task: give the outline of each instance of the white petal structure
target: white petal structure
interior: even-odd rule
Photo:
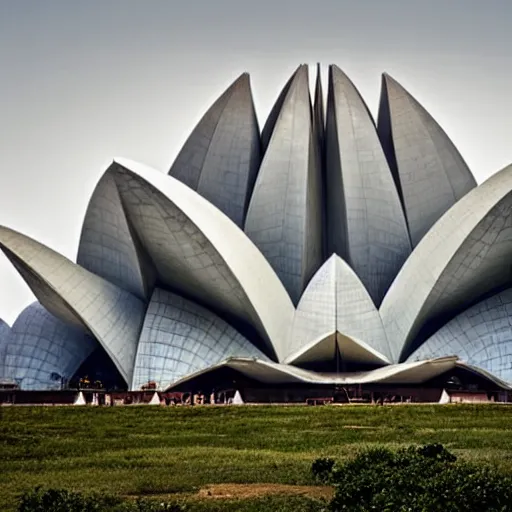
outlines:
[[[316,141],[314,147],[316,154],[316,165],[320,173],[319,187],[321,200],[320,205],[320,210],[322,231],[321,242],[322,262],[325,258],[327,251],[327,237],[325,231],[327,223],[327,211],[325,198],[326,194],[325,157],[325,128],[324,99],[321,75],[321,67],[319,62],[317,66],[313,110],[313,128]]]
[[[266,384],[301,384],[324,385],[345,385],[382,383],[389,384],[419,384],[432,379],[457,367],[466,367],[458,362],[456,356],[436,359],[390,365],[374,370],[341,374],[325,374],[306,370],[292,366],[254,359],[232,358],[207,369],[188,376],[174,383],[171,387],[175,387],[204,374],[223,368],[231,368],[244,376]],[[497,380],[497,384],[501,387],[508,388],[507,384]],[[488,375],[482,372],[482,376],[488,379]],[[479,369],[471,369],[477,373],[479,373]]]
[[[292,75],[281,91],[269,114],[261,133],[261,139],[263,154],[267,149],[269,144],[282,108],[291,86],[295,78],[295,76],[302,66],[301,64]]]
[[[131,381],[136,348],[145,311],[145,304],[133,295],[84,269],[42,244],[26,236],[4,227],[0,227],[0,247],[16,268],[42,305],[51,313],[63,321],[76,327],[84,329],[97,339],[111,358],[122,376],[127,382]]]
[[[242,228],[250,197],[261,160],[261,147],[259,131],[250,85],[249,75],[245,72],[227,89],[205,114],[188,139],[170,170],[169,174],[192,188],[218,208]]]
[[[413,252],[394,281],[381,306],[380,311],[388,338],[392,344],[393,360],[403,360],[423,341],[446,322],[446,318],[450,319],[488,293],[511,282],[512,236],[512,165],[490,178],[459,201],[434,225]]]
[[[8,334],[10,332],[10,328],[8,324],[2,319],[0,317],[0,340],[4,339]]]
[[[389,166],[381,146],[373,120],[366,105],[351,81],[337,66],[330,66],[330,73],[326,140],[327,162],[326,169],[328,253],[336,253],[348,262],[362,281],[376,305],[380,304],[388,288],[410,253],[411,248],[407,226],[401,204]]]
[[[268,352],[280,359],[283,355],[294,308],[284,288],[268,263],[257,249],[237,226],[219,210],[188,187],[171,177],[142,165],[119,159],[115,179],[129,218],[155,266],[159,282],[201,303],[234,319],[241,320],[254,327],[267,345]]]
[[[150,381],[157,382],[160,388],[166,388],[186,376],[217,364],[230,357],[250,357],[267,360],[266,356],[227,323],[208,310],[175,294],[157,288],[154,292],[147,312],[137,352],[132,389],[138,389]]]
[[[322,209],[321,182],[316,135],[313,126],[312,108],[310,99],[307,66],[300,66],[287,88],[267,149],[262,162],[248,210],[245,226],[245,232],[267,259],[285,286],[294,304],[297,304],[307,283],[322,262]]]
[[[153,272],[133,234],[128,224],[115,182],[110,173],[105,173],[98,183],[89,203],[83,224],[77,259],[77,263],[88,270],[104,278],[144,300],[151,295],[151,287],[153,279]]]
[[[453,205],[477,185],[469,169],[457,149],[442,129],[430,115],[401,85],[388,75],[384,73],[382,80],[381,102],[379,111],[378,128],[382,143],[395,176],[395,180],[403,202],[413,247],[415,247],[435,222]]]
[[[501,379],[512,383],[512,289],[508,289],[474,305],[450,321],[424,343],[409,357],[408,361],[418,361],[426,358],[441,357],[456,354],[463,360],[469,364],[485,369]]]
[[[294,364],[330,360],[334,358],[336,342],[342,360],[375,364],[389,364],[388,354],[389,350],[388,344],[379,313],[366,290],[352,269],[338,256],[334,254],[328,259],[311,280],[302,297],[296,311],[289,340],[288,355],[284,362]]]
[[[248,73],[242,74],[212,105],[192,132],[167,174],[127,160],[115,160],[99,181],[86,210],[76,263],[22,234],[0,226],[0,247],[40,301],[23,312],[12,329],[0,320],[0,377],[25,389],[52,389],[81,370],[109,385],[139,390],[154,381],[161,390],[183,384],[190,390],[200,383],[192,380],[218,369],[204,380],[215,379],[215,386],[230,386],[239,373],[245,383],[327,386],[379,383],[405,385],[422,383],[453,370],[471,382],[487,381],[490,391],[510,387],[503,380],[512,378],[512,165],[478,186],[462,158],[442,129],[411,95],[387,74],[383,79],[378,129],[355,85],[336,65],[330,65],[326,112],[319,64],[312,105],[307,64],[299,66],[285,85],[271,111],[260,136]],[[442,385],[445,375],[426,386]]]
[[[318,142],[318,148],[322,157],[323,155],[325,131],[324,100],[322,83],[321,78],[321,67],[319,63],[317,65],[315,88],[313,111],[314,113],[314,128]],[[320,165],[322,165],[321,161]]]
[[[97,346],[97,342],[81,328],[72,326],[63,322],[51,314],[37,302],[29,306],[19,315],[12,328],[4,350],[4,370],[3,377],[18,384],[24,390],[40,390],[61,389],[63,382],[71,378],[79,367]]]
[[[0,379],[4,377],[4,369],[5,353],[10,333],[10,326],[2,319],[0,319]]]

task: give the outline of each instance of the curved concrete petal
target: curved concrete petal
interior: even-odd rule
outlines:
[[[313,129],[312,110],[309,91],[307,66],[301,66],[295,74],[280,109],[270,141],[262,162],[251,199],[245,224],[245,232],[267,259],[286,288],[294,304],[297,304],[308,281],[322,263],[322,212],[321,171],[319,164],[316,135]]]
[[[316,153],[316,164],[318,169],[320,169],[319,192],[321,199],[320,209],[322,230],[325,230],[327,223],[327,211],[325,198],[326,196],[326,180],[325,149],[325,130],[324,99],[321,75],[321,67],[319,62],[317,66],[314,98],[313,111],[313,126],[316,142],[314,146]],[[327,237],[324,232],[320,241],[322,248],[322,262],[327,253]]]
[[[107,170],[98,183],[89,203],[84,220],[77,257],[77,263],[81,266],[144,300],[150,297],[153,273],[149,263],[144,258],[143,251],[137,248],[137,244],[128,224],[114,179]]]
[[[261,160],[261,147],[259,131],[248,74],[244,73],[228,88],[206,113],[193,131],[170,169],[169,174],[187,185],[212,203],[242,228],[250,197]]]
[[[512,289],[508,289],[474,305],[450,321],[426,341],[409,357],[407,361],[413,361],[456,354],[469,365],[473,365],[486,370],[499,378],[512,383]]]
[[[333,254],[312,278],[298,304],[289,338],[286,363],[303,362],[304,358],[323,357],[329,349],[329,343],[334,347],[335,339],[338,344],[341,358],[350,361],[385,364],[389,363],[388,355],[390,351],[379,313],[366,290],[352,269],[338,256]],[[334,358],[334,348],[330,356]]]
[[[281,91],[270,112],[261,133],[262,149],[264,154],[267,149],[284,102],[287,96],[291,86],[298,72],[302,66],[299,66],[297,69],[288,80]]]
[[[160,390],[168,387],[185,376],[215,365],[229,357],[256,357],[262,360],[268,360],[265,355],[228,324],[210,311],[175,294],[159,289],[155,289],[145,319],[137,352],[132,389],[139,389],[150,381],[156,382]]]
[[[485,295],[512,282],[510,263],[512,256],[512,165],[495,174],[465,196],[456,204],[433,226],[410,256],[390,288],[380,308],[380,312],[391,347],[394,360],[403,360],[417,347],[449,320]]]
[[[402,207],[388,163],[381,146],[373,120],[364,101],[350,79],[336,66],[332,65],[330,69],[327,117],[326,146],[327,161],[326,169],[328,253],[336,253],[349,263],[367,289],[375,304],[379,306],[387,290],[412,250]]]
[[[145,310],[145,304],[133,295],[73,263],[68,259],[42,244],[26,236],[4,227],[0,227],[0,247],[22,276],[42,305],[51,313],[63,321],[76,327],[84,329],[98,340],[114,363],[128,384],[131,380],[136,348]]]
[[[286,362],[290,364],[299,365],[322,362],[334,361],[337,357],[341,359],[342,364],[345,362],[380,366],[384,364],[389,364],[389,360],[383,355],[379,353],[363,341],[358,339],[355,339],[337,332],[310,342],[292,355]]]
[[[10,327],[4,320],[0,318],[0,340],[4,338],[10,331]]]
[[[477,368],[467,366],[457,361],[456,357],[441,358],[410,363],[390,365],[370,371],[334,374],[317,373],[292,366],[254,359],[233,358],[185,377],[175,383],[170,387],[175,387],[200,376],[224,367],[233,369],[250,378],[269,385],[288,384],[339,385],[351,385],[379,383],[409,385],[421,384],[457,367],[465,368],[506,389],[511,389],[507,384],[496,379]]]
[[[443,130],[424,108],[397,82],[385,73],[382,79],[382,87],[378,123],[378,131],[392,169],[403,202],[412,244],[414,248],[436,221],[453,205],[477,185],[469,169],[457,149]]]
[[[483,378],[488,380],[503,389],[512,390],[512,382],[503,380],[497,377],[483,368],[478,366],[474,366],[459,360],[456,362],[456,366],[465,370],[473,373]]]
[[[63,322],[49,312],[40,304],[36,302],[24,309],[13,325],[4,353],[4,377],[15,382],[24,390],[41,390],[60,389],[63,383],[71,378],[79,367],[93,351],[97,346],[97,342],[84,329],[72,326]]]
[[[182,183],[148,167],[124,160],[119,160],[115,178],[130,220],[157,269],[158,279],[162,284],[229,316],[247,323],[255,328],[266,345],[270,354],[281,358],[294,309],[286,291],[263,256],[238,227],[214,206]]]
[[[314,100],[313,110],[314,114],[314,127],[318,142],[318,147],[323,158],[323,156],[325,129],[324,103],[323,90],[321,76],[321,67],[319,62],[317,65],[316,76]]]
[[[4,377],[4,366],[5,352],[10,334],[10,327],[4,320],[0,319],[0,379]]]

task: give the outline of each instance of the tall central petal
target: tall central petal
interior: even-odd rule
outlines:
[[[321,173],[316,145],[318,141],[313,129],[312,111],[309,90],[307,66],[300,66],[289,85],[275,124],[258,176],[250,204],[245,225],[245,232],[268,260],[288,291],[293,302],[297,304],[307,283],[322,262],[322,216]]]

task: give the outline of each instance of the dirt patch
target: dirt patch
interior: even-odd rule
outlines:
[[[335,490],[329,486],[305,486],[278,484],[259,484],[212,484],[200,489],[196,496],[202,499],[245,499],[256,498],[268,495],[301,495],[319,499],[331,499]]]

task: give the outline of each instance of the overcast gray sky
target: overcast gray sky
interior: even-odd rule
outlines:
[[[243,71],[249,71],[261,127],[281,87],[298,64],[322,62],[324,75],[329,62],[339,65],[355,82],[373,114],[377,112],[381,73],[386,70],[412,93],[440,123],[457,146],[480,182],[512,161],[512,1],[508,0],[186,0],[89,0],[84,2],[65,0],[0,0],[0,222],[39,240],[74,260],[86,206],[97,180],[114,156],[124,156],[166,171],[185,140],[210,103]],[[0,316],[12,324],[19,311],[34,297],[4,256],[0,254]]]

